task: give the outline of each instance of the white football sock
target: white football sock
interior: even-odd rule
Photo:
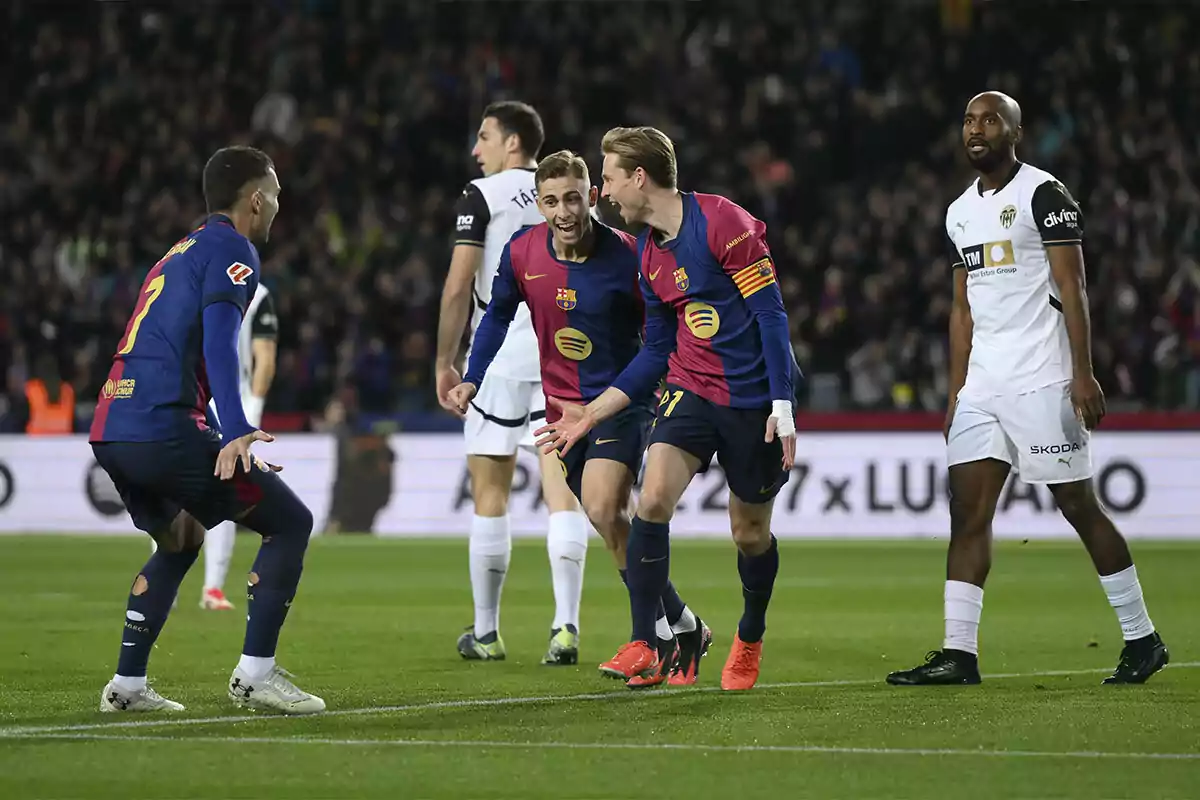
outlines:
[[[275,657],[257,657],[242,655],[239,660],[238,667],[243,673],[253,680],[261,680],[266,678],[271,672],[275,665]]]
[[[656,634],[658,639],[665,641],[669,641],[674,637],[671,627],[667,621],[665,616],[658,618],[656,622]]]
[[[236,536],[236,522],[226,520],[207,531],[203,547],[205,567],[204,589],[214,588],[222,589],[229,569]]]
[[[123,676],[116,674],[112,678],[117,687],[128,692],[139,692],[144,690],[147,685],[147,680],[146,676]]]
[[[556,610],[552,627],[558,629],[572,624],[578,632],[579,617],[589,526],[588,520],[581,511],[550,513],[547,540],[547,548],[551,569]]]
[[[983,589],[970,583],[949,580],[945,582],[944,599],[945,635],[943,649],[951,649],[978,655],[978,634],[983,602]]]
[[[685,605],[683,612],[678,621],[674,625],[670,626],[673,633],[677,634],[689,633],[695,631],[697,627],[697,619],[693,612]]]
[[[496,517],[483,517],[476,515],[472,517],[469,545],[470,572],[475,608],[474,632],[479,638],[498,631],[501,594],[505,578],[510,564],[512,543],[508,516]]]
[[[1131,566],[1122,571],[1099,578],[1110,604],[1114,609],[1122,629],[1124,640],[1129,641],[1145,637],[1155,632],[1155,628],[1148,614],[1135,566]]]

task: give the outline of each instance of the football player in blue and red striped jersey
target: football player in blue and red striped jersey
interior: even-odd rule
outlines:
[[[743,588],[744,610],[721,680],[724,689],[750,689],[758,678],[766,613],[779,565],[778,546],[769,528],[774,498],[787,480],[795,455],[794,395],[799,373],[789,339],[788,324],[763,223],[725,197],[678,191],[674,145],[656,128],[613,128],[604,138],[603,194],[617,206],[626,222],[648,225],[638,240],[641,287],[647,303],[647,318],[668,317],[672,325],[648,326],[646,347],[613,386],[584,407],[549,400],[564,416],[542,429],[540,444],[568,453],[591,429],[633,403],[629,388],[659,377],[644,364],[669,347],[666,390],[662,394],[647,456],[640,499],[628,542],[629,586],[634,624],[633,638],[601,670],[631,676],[656,669],[657,652],[647,644],[653,632],[653,599],[669,579],[669,523],[681,497],[694,475],[716,455],[726,474],[730,490],[729,510]]]
[[[109,474],[135,524],[159,545],[135,579],[129,594],[117,671],[100,696],[101,712],[180,711],[184,706],[160,696],[147,683],[148,659],[174,602],[180,583],[198,556],[207,529],[232,519],[263,535],[262,544],[249,576],[247,623],[242,655],[230,678],[226,693],[238,705],[290,714],[318,713],[326,709],[323,699],[298,689],[275,663],[276,643],[298,585],[313,521],[312,513],[276,474],[280,468],[264,464],[249,452],[253,442],[273,439],[247,422],[239,389],[238,336],[245,312],[258,287],[260,263],[254,242],[265,242],[278,209],[279,181],[271,159],[258,149],[238,146],[216,151],[203,170],[203,187],[209,214],[203,225],[171,247],[147,275],[101,392],[89,438],[97,462]],[[211,428],[206,412],[210,397],[215,399],[220,429]]]
[[[568,150],[545,157],[535,175],[539,207],[547,222],[519,230],[504,249],[489,305],[477,331],[464,382],[452,392],[456,403],[464,409],[479,387],[521,301],[528,305],[539,345],[543,387],[547,396],[582,404],[591,401],[617,381],[630,399],[630,404],[591,430],[587,439],[562,457],[561,466],[570,488],[601,535],[625,579],[630,494],[640,468],[654,409],[653,393],[673,346],[668,333],[675,323],[661,314],[645,320],[634,238],[594,220],[591,213],[598,197],[583,159]],[[687,685],[695,682],[700,659],[706,651],[712,634],[682,601],[668,580],[653,607],[651,626],[657,656],[655,669],[636,675],[621,675],[632,689],[661,684]],[[656,343],[632,372],[629,367],[640,350],[643,326],[648,326],[647,338]],[[543,453],[543,470],[559,469],[559,454]],[[547,419],[558,420],[559,410],[547,406]]]

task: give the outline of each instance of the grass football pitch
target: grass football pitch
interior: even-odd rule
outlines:
[[[1151,615],[1169,644],[1174,663],[1143,687],[1101,687],[1121,648],[1119,630],[1083,550],[1075,542],[998,544],[982,624],[984,684],[976,687],[900,688],[883,684],[887,671],[912,665],[940,641],[944,542],[781,542],[782,567],[770,612],[760,687],[748,693],[721,693],[717,681],[742,604],[731,543],[676,541],[671,572],[685,600],[712,625],[716,639],[697,688],[631,692],[594,669],[627,638],[629,623],[625,592],[598,541],[589,556],[582,622],[582,664],[568,668],[540,667],[552,608],[544,542],[517,541],[505,592],[502,628],[510,656],[503,663],[462,662],[453,643],[472,615],[464,540],[315,539],[280,647],[280,663],[327,701],[331,713],[319,718],[288,719],[241,713],[225,699],[224,684],[241,648],[245,599],[231,590],[239,611],[213,614],[196,608],[203,568],[198,563],[154,652],[150,677],[160,692],[187,705],[181,716],[111,716],[96,712],[100,691],[115,667],[127,588],[149,549],[144,538],[0,536],[0,798],[627,798],[923,798],[931,793],[978,798],[1200,798],[1200,631],[1196,585],[1200,544],[1134,543]],[[229,587],[237,586],[253,558],[257,537],[240,535]]]

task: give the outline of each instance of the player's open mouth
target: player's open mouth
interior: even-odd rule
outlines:
[[[576,232],[579,227],[578,222],[573,221],[569,223],[556,222],[555,227],[561,232],[568,234]]]
[[[990,149],[989,145],[985,142],[979,141],[973,141],[968,143],[968,150],[971,154],[976,155],[982,154]]]

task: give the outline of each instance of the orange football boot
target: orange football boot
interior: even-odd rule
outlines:
[[[721,676],[721,687],[725,690],[748,690],[753,688],[759,676],[762,653],[762,642],[747,643],[742,641],[739,635],[735,634],[735,638]]]
[[[658,669],[648,676],[633,676],[627,683],[627,687],[634,690],[647,688],[660,685],[667,681],[678,662],[680,655],[680,649],[676,637],[669,640],[658,639],[657,648],[659,663]]]
[[[644,641],[639,640],[622,645],[613,658],[599,666],[601,673],[614,678],[629,680],[636,676],[650,677],[659,669],[660,663],[656,649],[651,647]]]

